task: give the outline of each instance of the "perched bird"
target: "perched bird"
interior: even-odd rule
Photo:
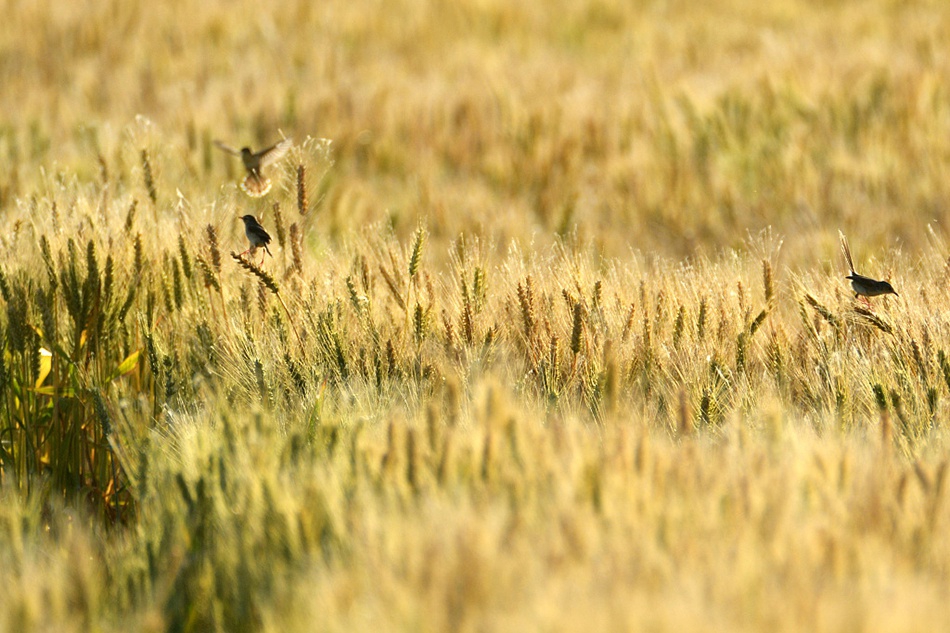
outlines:
[[[240,186],[250,197],[261,197],[267,194],[271,188],[271,181],[263,175],[262,169],[282,158],[293,145],[292,139],[285,139],[266,149],[254,153],[250,148],[244,147],[238,150],[218,140],[214,141],[215,145],[222,150],[236,156],[240,156],[247,173]]]
[[[272,256],[267,245],[271,242],[271,237],[259,223],[253,215],[245,215],[238,218],[244,221],[245,229],[245,233],[250,243],[250,247],[240,255],[243,255],[262,246],[267,254]],[[262,254],[261,265],[264,259]]]
[[[866,303],[868,297],[890,294],[899,296],[888,281],[880,281],[859,274],[855,271],[851,254],[846,237],[839,230],[839,236],[841,244],[850,272],[846,279],[850,280],[852,288],[856,294],[856,297],[864,297]]]

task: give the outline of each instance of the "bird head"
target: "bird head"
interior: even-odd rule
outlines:
[[[244,221],[245,225],[252,225],[257,223],[256,219],[253,215],[247,214],[249,215],[239,216],[238,219]]]
[[[894,294],[895,296],[899,296],[893,288],[890,283],[886,281],[882,281],[882,287],[885,291],[884,294]]]

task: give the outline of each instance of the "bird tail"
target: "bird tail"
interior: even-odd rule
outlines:
[[[265,195],[270,191],[272,184],[269,179],[256,172],[253,172],[248,174],[241,184],[241,187],[249,197],[261,197]]]

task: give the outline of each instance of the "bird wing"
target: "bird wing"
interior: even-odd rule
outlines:
[[[226,144],[219,140],[214,140],[214,145],[220,149],[224,151],[233,155],[240,156],[242,152]]]
[[[274,163],[285,155],[293,145],[292,139],[287,138],[268,148],[256,153],[256,157],[260,158],[260,164],[262,168]]]
[[[839,229],[839,238],[843,252],[851,274],[856,275],[850,250],[847,239],[843,233]]]
[[[247,232],[248,231],[252,233],[265,245],[269,244],[272,238],[266,230],[259,223],[255,221],[255,223],[247,228]]]

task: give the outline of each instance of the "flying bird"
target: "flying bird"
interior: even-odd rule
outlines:
[[[882,281],[873,279],[859,274],[855,271],[849,246],[846,238],[843,233],[839,231],[839,237],[844,255],[849,268],[850,274],[846,277],[850,282],[856,297],[864,297],[865,302],[869,303],[867,297],[891,294],[899,296],[888,281]]]
[[[287,138],[268,148],[255,152],[248,147],[244,147],[238,150],[218,140],[213,141],[219,149],[236,156],[240,156],[247,173],[240,185],[247,195],[254,197],[262,197],[270,191],[272,184],[270,180],[262,174],[262,169],[274,163],[284,156],[293,145],[292,139]]]

